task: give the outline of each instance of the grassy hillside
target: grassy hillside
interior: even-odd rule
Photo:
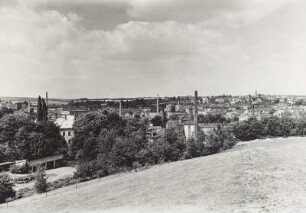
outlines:
[[[206,157],[161,165],[142,171],[112,176],[80,184],[76,187],[71,186],[50,192],[47,197],[39,195],[15,201],[9,204],[9,209],[4,205],[0,206],[0,212],[58,212],[62,213],[75,212],[171,212],[214,212],[218,213],[239,212],[306,212],[306,138],[291,138],[287,139],[273,139],[239,144],[233,149],[226,152]]]

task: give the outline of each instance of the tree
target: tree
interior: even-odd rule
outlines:
[[[162,126],[163,124],[163,120],[161,116],[158,115],[154,117],[151,121],[151,122],[153,125],[154,126]]]
[[[60,134],[59,129],[54,123],[50,122],[46,122],[42,123],[40,122],[35,123],[34,121],[27,117],[22,115],[14,115],[7,115],[0,119],[0,145],[4,145],[1,151],[4,155],[4,159],[10,161],[18,160],[23,159],[29,159],[27,160],[36,159],[42,157],[46,157],[55,154],[61,153],[66,151],[67,147],[66,143]]]
[[[26,159],[31,160],[49,156],[67,151],[67,144],[63,138],[60,134],[59,129],[54,123],[50,122],[42,123],[37,123],[31,122],[26,126],[24,126],[19,129],[15,136],[16,140],[16,151],[20,159]]]
[[[161,125],[164,129],[166,126],[166,124],[168,120],[167,121],[167,116],[165,111],[163,109],[162,114],[162,125]]]
[[[42,119],[43,121],[47,121],[48,119],[48,108],[44,99],[42,99]]]
[[[137,148],[135,144],[131,138],[118,137],[116,140],[111,153],[110,156],[110,161],[112,165],[116,168],[121,169],[119,168],[126,169],[124,168],[130,169],[132,168],[134,160],[135,161],[136,160]]]
[[[15,191],[13,189],[13,185],[8,175],[4,173],[0,173],[0,203],[4,203],[5,202],[7,198],[14,197],[15,195]]]
[[[202,154],[203,149],[204,145],[203,142],[200,142],[196,141],[192,138],[187,141],[186,150],[184,154],[184,158],[187,159],[195,158],[196,157],[200,157]]]
[[[37,119],[38,121],[42,121],[43,119],[43,115],[44,117],[43,112],[42,101],[40,96],[38,96],[37,109]]]
[[[44,167],[43,166],[39,166],[37,171],[36,174],[35,179],[36,181],[34,185],[35,189],[37,193],[42,193],[47,191],[47,180]]]

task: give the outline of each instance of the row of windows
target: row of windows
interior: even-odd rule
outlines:
[[[64,130],[62,133],[62,136],[65,136],[66,132]],[[68,131],[68,136],[71,136],[71,131]]]

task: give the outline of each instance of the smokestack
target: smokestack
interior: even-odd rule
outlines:
[[[122,117],[122,101],[120,99],[119,104],[119,116]]]
[[[46,92],[46,104],[48,107],[48,92]]]
[[[157,93],[157,113],[159,113],[159,95]]]
[[[198,94],[197,89],[194,94],[194,138],[196,142],[198,138]]]

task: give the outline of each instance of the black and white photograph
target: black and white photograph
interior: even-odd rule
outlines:
[[[306,213],[306,0],[0,0],[0,213]]]

